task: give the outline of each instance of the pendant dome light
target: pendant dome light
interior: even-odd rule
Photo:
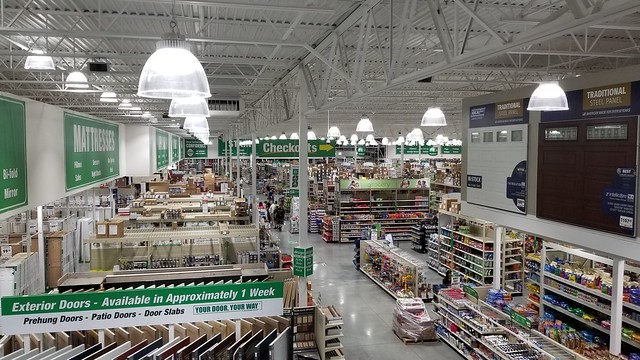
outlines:
[[[417,142],[422,141],[424,141],[424,136],[422,130],[418,128],[414,128],[407,136],[407,141]]]
[[[294,132],[290,135],[289,139],[294,140],[295,138],[295,140],[299,139],[299,135],[295,132]]]
[[[341,134],[339,128],[336,126],[331,126],[328,131],[327,134],[327,138],[331,139],[335,139],[340,138]]]
[[[206,117],[201,117],[189,116],[191,117],[186,117],[185,122],[184,120],[183,128],[188,130],[190,131],[194,130],[203,129],[209,130],[209,126]]]
[[[337,141],[338,141],[338,144],[345,144],[346,146],[347,140],[347,139],[345,135],[340,135]]]
[[[278,138],[274,135],[269,138],[271,140],[277,140]]]
[[[367,142],[371,142],[375,141],[375,139],[373,135],[371,134],[370,134],[366,136],[365,141]]]
[[[316,135],[310,126],[308,127],[307,140],[317,140]]]
[[[361,139],[356,143],[359,145],[365,145],[366,143],[367,142],[363,139]]]
[[[382,142],[381,140],[381,144],[385,146],[389,145],[389,139],[387,137],[383,137]]]
[[[208,104],[206,99],[201,97],[181,97],[172,99],[169,109],[168,116],[171,117],[209,117],[210,115]]]
[[[72,71],[67,77],[65,83],[65,90],[81,90],[89,88],[88,80],[86,76],[82,72],[78,71]]]
[[[364,115],[358,123],[356,128],[356,132],[372,132],[374,131],[372,123],[368,117],[365,116]]]
[[[34,55],[30,55],[26,57],[24,68],[32,70],[55,70],[55,65],[53,60],[51,56],[44,55],[44,51],[33,51]]]
[[[350,138],[351,143],[352,142],[356,141],[357,143],[358,139],[358,135],[356,134],[352,134]]]
[[[207,98],[211,96],[208,80],[205,72],[200,62],[190,51],[190,44],[185,41],[185,37],[178,32],[176,23],[174,19],[170,23],[172,32],[164,35],[161,41],[157,42],[155,51],[146,62],[141,73],[138,86],[138,96],[153,98],[164,98],[169,99],[181,97],[196,97]]]
[[[564,111],[569,109],[567,98],[563,89],[559,86],[557,82],[546,82],[540,84],[533,93],[530,98],[527,110],[530,111]]]
[[[445,126],[447,125],[445,116],[441,109],[437,107],[429,107],[428,109],[422,117],[421,126]]]
[[[279,140],[286,140],[287,138],[286,134],[284,133],[286,132],[282,132],[280,136],[279,135]]]
[[[100,102],[110,103],[114,103],[118,101],[117,98],[116,93],[111,91],[105,91],[101,94],[100,98]]]

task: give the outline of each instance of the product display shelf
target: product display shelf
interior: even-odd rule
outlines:
[[[332,216],[325,216],[322,221],[322,237],[325,242],[339,242],[340,226],[340,221],[338,217]]]
[[[341,360],[345,359],[343,348],[340,340],[343,336],[342,327],[344,324],[342,317],[333,306],[323,307],[316,307],[315,323],[316,343],[321,360]]]
[[[416,258],[409,253],[399,248],[390,246],[385,241],[379,240],[360,241],[360,271],[362,272],[385,291],[394,298],[405,297],[421,297],[425,300],[428,300],[429,286],[424,278],[425,270],[424,262]]]
[[[501,272],[504,289],[517,296],[524,294],[524,278],[525,280],[524,266],[525,266],[523,253],[524,249],[524,234],[514,232],[507,230],[502,241],[502,253],[501,260],[502,270]]]
[[[428,258],[427,262],[429,267],[440,274],[441,263],[440,262],[440,237],[439,233],[434,234],[436,235],[431,235],[427,240],[427,248]],[[445,275],[443,273],[440,275]]]
[[[442,338],[465,358],[478,359],[478,357],[489,360],[496,359],[512,360],[521,359],[544,360],[559,359],[553,354],[549,353],[547,349],[513,331],[513,329],[503,325],[495,316],[504,320],[505,314],[494,314],[495,310],[488,309],[486,305],[474,298],[467,298],[459,289],[441,289],[437,297],[436,308],[441,318],[438,322],[438,331]],[[479,287],[477,293],[486,293],[486,288]]]
[[[441,233],[445,239],[441,240],[440,251],[441,265],[445,267],[450,266],[461,273],[467,278],[479,285],[491,284],[493,281],[493,249],[492,251],[493,242],[487,239],[486,242],[478,242],[479,237],[468,237],[464,234],[444,228],[442,228]]]

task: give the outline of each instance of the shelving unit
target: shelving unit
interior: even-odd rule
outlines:
[[[315,207],[309,209],[308,216],[308,232],[313,233],[322,233],[322,222],[325,215],[326,215],[326,211],[321,208]]]
[[[524,234],[508,230],[506,230],[502,241],[501,270],[502,282],[504,285],[504,289],[514,295],[522,295],[524,290],[524,279],[525,279],[523,254],[524,248]]]
[[[492,224],[486,223],[478,223],[472,226],[477,229],[473,232],[481,232],[480,236],[454,230],[451,227],[453,223],[440,227],[440,266],[452,268],[465,276],[466,279],[478,285],[484,285],[493,283],[493,263],[494,255],[493,240],[487,237]]]
[[[340,237],[340,242],[351,242],[362,237],[362,230],[370,230],[374,224],[380,224],[381,233],[393,235],[394,241],[409,241],[413,240],[412,227],[425,219],[430,219],[429,210],[429,188],[393,188],[389,189],[340,189],[338,207],[341,222]]]
[[[362,272],[390,295],[396,299],[399,297],[420,297],[426,301],[430,301],[430,288],[424,276],[425,270],[424,262],[416,258],[409,253],[399,248],[387,246],[384,241],[372,240],[360,241],[360,271]]]
[[[315,324],[316,342],[321,360],[341,360],[345,359],[343,348],[340,340],[343,336],[342,327],[344,324],[342,317],[332,305],[328,307],[316,307]]]
[[[340,222],[340,218],[333,216],[325,216],[322,221],[322,237],[325,242],[339,242]]]
[[[437,296],[436,310],[440,316],[437,330],[441,339],[466,359],[483,359],[487,360],[502,359],[506,360],[523,359],[532,359],[549,360],[553,359],[584,360],[582,356],[550,340],[531,328],[530,324],[513,317],[493,308],[477,297],[484,298],[487,292],[487,287],[477,287],[470,292],[471,296],[458,289],[442,289]]]

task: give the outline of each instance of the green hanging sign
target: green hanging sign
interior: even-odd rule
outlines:
[[[265,140],[256,145],[257,153],[257,157],[262,158],[298,158],[300,151],[299,140]],[[322,140],[309,140],[307,146],[309,158],[324,158],[335,157],[335,142],[328,143]]]
[[[171,135],[171,162],[174,163],[180,160],[180,140],[179,136]]]
[[[441,146],[442,154],[462,154],[462,147],[460,146]]]
[[[160,170],[166,168],[169,163],[169,136],[167,132],[155,128],[156,138],[156,170]]]
[[[366,147],[362,146],[358,146],[357,149],[357,156],[361,157],[366,155]]]
[[[231,147],[231,153],[230,151],[232,157],[236,157],[238,149],[235,144],[236,140],[235,139],[230,141],[225,142],[220,138],[218,138],[218,156],[223,157],[228,156],[229,152],[229,147]],[[251,146],[240,146],[239,149],[241,157],[247,157],[251,156],[251,152],[252,148]],[[245,140],[240,139],[244,142]]]
[[[416,155],[421,154],[419,155],[437,156],[439,152],[437,146],[423,145],[404,145],[404,155]],[[402,154],[402,145],[396,145],[396,155]]]
[[[0,198],[0,213],[26,205],[28,201],[27,174],[26,123],[25,106],[24,102],[6,98],[0,97],[0,141],[0,166],[2,177],[0,177],[0,187],[2,191]]]
[[[70,191],[87,185],[94,184],[119,175],[119,127],[113,124],[95,120],[87,117],[65,112],[64,117],[65,170],[66,174],[66,190]]]
[[[197,139],[184,139],[184,158],[191,159],[208,159],[208,146],[199,140]]]

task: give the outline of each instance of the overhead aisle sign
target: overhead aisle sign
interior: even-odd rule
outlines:
[[[156,170],[160,170],[166,168],[169,163],[169,155],[170,151],[169,146],[169,134],[159,129],[155,129],[156,133]]]
[[[265,140],[256,145],[258,158],[299,158],[300,149],[299,140]],[[309,140],[307,145],[308,155],[309,158],[322,158],[335,157],[335,142],[328,143],[322,140]]]
[[[28,199],[27,184],[26,129],[25,103],[21,101],[0,97],[0,169],[1,173],[0,182],[0,214],[27,204]]]
[[[197,139],[184,139],[184,158],[193,159],[195,158],[204,159],[208,158],[208,146],[199,140]]]
[[[119,127],[116,125],[65,112],[64,119],[65,162],[66,178],[66,190],[70,191],[87,185],[94,184],[119,175]]]
[[[1,302],[0,333],[4,335],[98,329],[105,328],[152,325],[175,323],[233,319],[248,317],[277,316],[283,314],[283,282],[261,282],[251,283],[179,287],[169,288],[153,288],[134,290],[119,290],[95,292],[2,297]]]

